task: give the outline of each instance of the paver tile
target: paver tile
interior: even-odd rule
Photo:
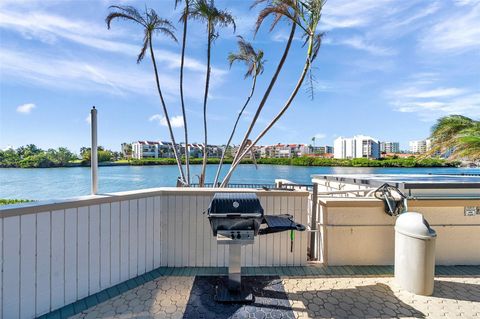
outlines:
[[[243,279],[245,284],[255,286],[257,298],[255,303],[250,305],[229,305],[217,304],[214,299],[216,277],[206,276],[194,277],[183,274],[180,276],[161,276],[87,309],[78,303],[74,304],[74,309],[83,310],[73,318],[77,318],[216,318],[353,318],[357,317],[378,318],[384,317],[419,318],[480,318],[480,277],[437,277],[435,283],[435,291],[433,296],[418,296],[402,290],[394,281],[393,277],[362,277],[358,276],[320,277],[282,277],[248,276]],[[351,274],[351,268],[345,268]],[[94,304],[91,299],[87,304]]]

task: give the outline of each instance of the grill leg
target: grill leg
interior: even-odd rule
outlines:
[[[241,291],[241,245],[237,244],[230,244],[229,247],[229,264],[228,273],[229,277],[228,278],[228,289],[232,291]]]

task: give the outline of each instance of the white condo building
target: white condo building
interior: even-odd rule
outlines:
[[[338,137],[334,142],[334,158],[346,159],[351,158],[380,158],[380,146],[378,140],[368,136],[358,135],[351,138]]]
[[[137,159],[150,158],[173,157],[173,150],[172,143],[168,142],[146,141],[138,141],[132,143],[132,158]]]
[[[430,150],[431,148],[431,140],[429,139],[424,139],[426,140],[410,141],[409,144],[409,148],[411,153],[420,154],[422,154]]]

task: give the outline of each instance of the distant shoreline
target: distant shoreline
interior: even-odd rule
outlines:
[[[331,167],[384,167],[403,168],[426,167],[438,168],[445,167],[460,167],[461,162],[449,161],[443,159],[431,158],[418,159],[413,157],[409,158],[397,158],[373,159],[360,158],[356,159],[338,159],[310,157],[298,157],[296,158],[263,158],[257,159],[257,164],[274,165],[306,166]],[[143,159],[121,160],[113,162],[100,162],[98,166],[139,166],[162,165],[176,165],[175,159],[171,158],[160,158],[158,159]],[[64,167],[88,167],[91,165],[87,162],[77,162],[45,167],[40,167],[34,166],[21,168],[41,168]],[[219,164],[219,159],[217,158],[208,159],[208,164]],[[190,161],[191,164],[201,164],[202,158],[195,158]],[[241,164],[254,164],[251,159],[244,159]],[[226,159],[224,164],[231,164],[232,159]],[[10,168],[19,168],[21,167],[10,166]],[[0,166],[2,168],[9,168],[4,166]]]

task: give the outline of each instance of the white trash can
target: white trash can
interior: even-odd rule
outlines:
[[[432,295],[434,286],[435,258],[435,246],[436,232],[429,226],[428,222],[424,219],[422,214],[414,212],[408,212],[399,215],[396,221],[395,228],[395,259],[394,272],[396,282],[404,289],[412,293],[422,295]]]

